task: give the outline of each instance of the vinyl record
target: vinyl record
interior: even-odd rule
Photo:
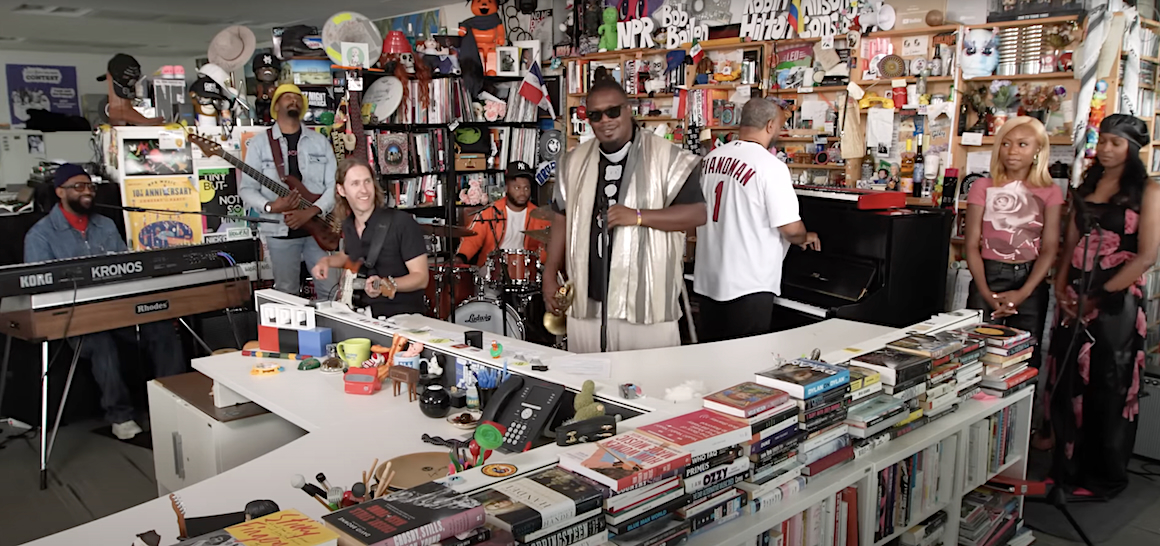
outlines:
[[[448,452],[419,452],[401,456],[390,460],[391,470],[395,473],[395,477],[390,484],[392,490],[409,489],[418,485],[447,476],[448,470]]]
[[[372,104],[371,123],[385,123],[396,110],[401,103],[403,90],[402,83],[395,76],[384,76],[374,81],[363,94],[362,105]]]
[[[884,57],[878,62],[879,72],[883,78],[896,78],[904,76],[906,72],[906,63],[900,56],[891,54]]]
[[[721,113],[720,120],[722,124],[727,126],[734,124],[734,109],[723,109]]]
[[[553,129],[544,132],[540,138],[539,147],[540,157],[547,161],[558,159],[563,150],[563,138],[562,133],[558,130]]]
[[[327,19],[323,27],[321,37],[324,49],[326,53],[333,63],[341,64],[341,43],[346,42],[367,44],[368,49],[368,58],[373,60],[378,59],[381,53],[383,37],[375,25],[366,16],[353,12],[339,12]]]

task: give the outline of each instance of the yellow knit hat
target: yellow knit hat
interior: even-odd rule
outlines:
[[[275,110],[276,105],[283,94],[290,93],[297,94],[303,98],[303,107],[300,113],[300,118],[304,118],[306,114],[306,109],[305,98],[301,90],[297,85],[291,84],[282,84],[277,87],[271,101],[271,118],[277,120],[277,114]]]

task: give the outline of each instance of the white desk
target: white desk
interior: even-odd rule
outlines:
[[[285,372],[271,376],[252,376],[249,372],[256,359],[229,354],[195,360],[194,368],[311,433],[250,462],[179,491],[189,517],[240,511],[249,500],[272,499],[283,508],[295,508],[314,518],[321,518],[326,509],[288,484],[295,473],[309,477],[323,471],[335,486],[356,483],[375,457],[382,461],[408,453],[443,450],[421,442],[422,433],[446,437],[464,437],[467,433],[439,420],[427,419],[405,395],[395,397],[389,388],[371,396],[344,395],[341,376],[326,376],[317,371],[301,372],[288,365]],[[601,382],[601,396],[658,410],[623,422],[619,428],[627,430],[701,407],[698,399],[677,405],[662,401],[664,389],[690,379],[701,380],[709,392],[752,378],[753,373],[769,366],[774,352],[790,358],[819,347],[826,354],[852,355],[880,348],[885,340],[902,337],[905,331],[853,322],[832,320],[790,331],[719,343],[612,354],[612,378]],[[175,542],[176,522],[167,498],[160,498],[28,544],[37,545],[130,544],[136,534],[152,529],[161,534],[163,545]],[[521,473],[554,463],[560,448],[551,444],[523,454],[509,455],[496,454],[489,462],[511,462],[519,467]],[[558,383],[577,390],[584,379],[554,370],[539,373],[520,367],[512,370]],[[472,469],[451,484],[459,490],[472,490],[497,481]],[[625,382],[638,383],[649,397],[636,401],[622,401],[612,385]],[[421,317],[410,317],[398,323],[410,327],[426,322],[443,331],[463,331],[461,327]],[[557,356],[569,354],[505,338],[505,348],[539,351],[542,355]],[[480,360],[481,354],[434,346],[439,351]],[[356,323],[358,316],[319,311]],[[943,317],[941,324],[966,321],[960,317]],[[393,329],[382,328],[381,335],[391,335]]]

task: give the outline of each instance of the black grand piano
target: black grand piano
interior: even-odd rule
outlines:
[[[774,327],[780,330],[831,318],[840,318],[897,327],[918,323],[942,311],[944,305],[952,214],[940,209],[905,209],[905,195],[898,192],[867,192],[842,188],[795,186],[802,220],[810,231],[818,232],[822,252],[805,251],[792,247],[783,265],[782,290],[774,308]]]

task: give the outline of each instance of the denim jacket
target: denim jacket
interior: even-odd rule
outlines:
[[[95,213],[90,216],[89,224],[84,234],[71,227],[57,203],[47,216],[41,219],[29,229],[24,240],[24,262],[36,262],[63,259],[128,251],[126,243],[111,219]]]
[[[336,161],[330,140],[316,131],[304,126],[299,140],[297,157],[304,184],[311,192],[321,195],[314,204],[325,214],[331,211],[335,203],[335,187]],[[286,236],[288,228],[282,220],[283,214],[264,214],[265,205],[279,196],[249,176],[241,174],[238,193],[246,207],[264,218],[275,219],[280,223],[261,223],[259,229],[262,234],[269,236]],[[272,179],[280,182],[282,178],[277,171],[267,135],[260,133],[247,140],[245,162]],[[281,146],[283,161],[289,161],[286,140],[276,124],[268,128]]]

